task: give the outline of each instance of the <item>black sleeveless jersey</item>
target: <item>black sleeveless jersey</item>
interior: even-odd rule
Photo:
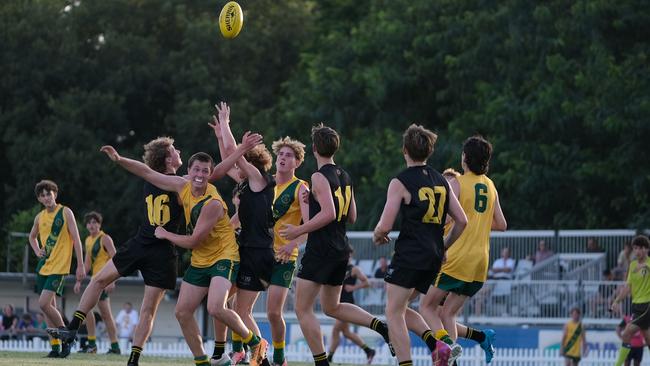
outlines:
[[[402,219],[400,233],[395,245],[395,251],[392,263],[398,266],[420,270],[430,270],[436,267],[444,255],[444,243],[443,238],[444,226],[448,209],[449,187],[443,176],[429,166],[422,165],[407,168],[396,177],[406,188],[412,197],[409,204],[402,202],[400,210]]]
[[[332,164],[328,164],[321,167],[318,171],[328,180],[334,203],[336,216],[334,220],[325,226],[313,232],[309,233],[306,248],[306,255],[311,255],[331,260],[339,260],[349,258],[350,252],[350,248],[346,234],[346,225],[349,208],[352,196],[352,181],[348,173],[338,166]],[[311,220],[317,213],[321,211],[321,207],[311,192],[309,195],[309,216]]]
[[[240,194],[240,202],[238,210],[239,219],[241,224],[241,230],[238,242],[241,247],[272,248],[274,235],[273,230],[274,222],[272,210],[274,195],[275,180],[270,174],[262,173],[267,182],[266,188],[259,192],[253,192],[250,187],[247,181],[243,182]]]
[[[349,263],[346,269],[345,277],[341,291],[340,300],[341,303],[349,303],[354,304],[354,296],[353,292],[345,291],[345,285],[355,285],[357,281],[356,277],[352,276],[352,269],[355,267]]]
[[[145,181],[143,187],[143,196],[142,207],[143,215],[135,240],[143,244],[150,244],[163,242],[168,243],[168,241],[159,239],[155,237],[154,233],[157,226],[162,226],[167,230],[173,233],[178,233],[184,215],[182,207],[178,202],[177,193],[163,190]]]

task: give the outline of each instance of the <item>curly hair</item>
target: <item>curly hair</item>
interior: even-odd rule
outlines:
[[[94,220],[100,224],[103,222],[103,218],[101,214],[100,213],[95,211],[93,211],[86,213],[84,216],[84,223],[87,224],[92,220]]]
[[[442,174],[444,177],[455,178],[460,176],[461,174],[453,168],[448,168],[444,170]]]
[[[263,172],[268,172],[272,165],[272,158],[271,154],[266,147],[262,144],[256,146],[252,149],[244,154],[244,158],[253,165],[259,170]]]
[[[44,179],[37,183],[34,190],[36,197],[37,197],[44,191],[58,193],[58,187],[56,183],[50,180],[48,180]]]
[[[305,152],[304,147],[305,149],[305,144],[297,140],[292,139],[287,136],[278,140],[277,140],[272,143],[272,149],[273,153],[277,156],[280,149],[284,147],[288,147],[292,149],[294,153],[298,165],[304,161]]]
[[[647,236],[642,235],[638,235],[632,239],[632,243],[631,244],[634,248],[634,246],[643,248],[648,249],[650,248],[650,241]]]
[[[174,144],[174,139],[170,137],[159,137],[144,145],[144,154],[142,157],[145,164],[154,170],[161,173],[165,173],[166,169],[166,159],[169,155],[169,148]]]

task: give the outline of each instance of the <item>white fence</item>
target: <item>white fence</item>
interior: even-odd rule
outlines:
[[[499,348],[491,365],[496,366],[513,366],[564,365],[564,360],[559,354],[558,350],[522,349],[515,349]],[[151,342],[145,345],[144,356],[153,356],[183,358],[191,358],[191,354],[185,342],[166,344]],[[37,339],[33,341],[0,341],[0,349],[4,351],[49,353],[49,342]],[[366,364],[366,354],[357,346],[345,346],[338,349],[334,357],[334,363],[353,364]],[[617,351],[591,351],[581,362],[582,366],[600,366],[611,365],[616,361]],[[311,353],[305,343],[287,345],[285,354],[289,362],[313,362]],[[485,365],[484,352],[478,347],[465,349],[458,363],[462,366]],[[418,366],[431,365],[431,356],[426,348],[415,348],[412,352],[413,365]],[[373,363],[377,365],[397,365],[396,359],[389,356],[389,350],[385,346],[378,350]],[[99,350],[108,349],[110,345],[105,342],[98,342]],[[213,346],[212,342],[205,342],[205,350],[210,352]],[[641,365],[650,365],[647,356]],[[128,350],[125,343],[121,349]],[[69,357],[74,359],[74,354]]]

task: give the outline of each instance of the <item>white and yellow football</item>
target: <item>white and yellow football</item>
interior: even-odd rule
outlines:
[[[219,20],[220,31],[225,38],[230,39],[235,38],[239,34],[242,29],[243,25],[243,13],[241,8],[239,4],[234,1],[230,1],[224,5],[220,13]]]

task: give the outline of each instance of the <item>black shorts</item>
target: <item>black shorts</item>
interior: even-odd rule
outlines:
[[[236,281],[237,287],[244,290],[255,291],[265,291],[271,282],[275,260],[273,248],[240,247],[239,252],[240,256],[239,269]]]
[[[637,326],[642,330],[647,330],[650,326],[650,303],[632,303],[632,323]]]
[[[387,273],[384,278],[385,282],[389,283],[408,289],[414,289],[423,294],[426,294],[433,281],[439,272],[436,270],[422,270],[400,267],[391,263],[388,268]]]
[[[299,278],[311,281],[320,284],[334,286],[341,286],[345,278],[348,263],[348,259],[334,260],[326,260],[312,256],[304,255],[299,266],[297,276]]]
[[[644,347],[631,347],[630,352],[628,355],[626,360],[631,362],[634,361],[638,362],[640,364],[642,361],[644,349]]]
[[[115,266],[119,274],[124,277],[130,275],[137,270],[141,272],[145,285],[153,287],[172,290],[176,288],[177,270],[177,256],[175,247],[167,241],[162,241],[159,243],[143,244],[131,238],[130,240],[123,244],[112,259]]]

